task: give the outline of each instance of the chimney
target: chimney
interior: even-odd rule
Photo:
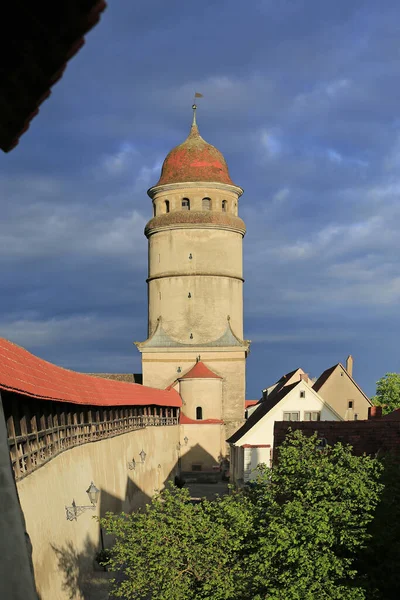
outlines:
[[[304,374],[300,374],[300,381],[304,381],[308,383],[308,374],[302,373]]]
[[[370,406],[368,409],[368,420],[373,419],[377,419],[382,417],[382,406]]]
[[[346,360],[346,370],[348,374],[352,377],[353,371],[353,357],[350,355],[349,355]]]

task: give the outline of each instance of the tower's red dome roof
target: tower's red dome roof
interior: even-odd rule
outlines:
[[[193,182],[217,182],[231,185],[235,185],[230,178],[228,167],[222,153],[213,146],[209,144],[201,137],[194,118],[190,133],[188,137],[183,143],[171,150],[164,161],[160,178],[155,187],[166,184]]]

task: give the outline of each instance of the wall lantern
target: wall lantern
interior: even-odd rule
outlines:
[[[146,454],[144,450],[142,449],[140,453],[139,454],[139,455],[141,459],[141,463],[144,463],[146,458]]]
[[[184,437],[184,442],[187,447],[187,445],[189,440],[187,436]]]
[[[65,507],[66,511],[66,517],[68,521],[77,520],[77,517],[87,510],[95,510],[99,495],[100,491],[96,487],[92,481],[91,484],[86,491],[89,497],[91,504],[90,506],[77,506],[74,499],[72,502],[72,506],[68,507]]]
[[[131,470],[135,470],[136,466],[136,463],[134,457],[131,462],[130,460],[128,463],[128,468]]]

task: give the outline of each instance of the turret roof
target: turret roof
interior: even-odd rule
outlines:
[[[234,185],[230,177],[227,164],[221,152],[202,138],[196,123],[195,112],[196,108],[194,106],[194,112],[193,123],[189,135],[185,141],[171,150],[164,161],[160,178],[155,187],[167,184],[193,182],[210,182]]]
[[[221,379],[223,378],[216,374],[207,367],[202,361],[198,361],[186,374],[178,379],[184,379],[205,378]]]

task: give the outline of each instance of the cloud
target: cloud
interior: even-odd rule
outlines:
[[[138,150],[129,142],[124,142],[116,153],[106,155],[102,157],[99,169],[99,174],[104,174],[110,176],[118,176],[124,173],[132,167],[139,154]]]
[[[384,11],[372,0],[328,4],[310,0],[306,12],[294,2],[251,2],[244,12],[240,1],[192,4],[178,0],[170,6],[157,0],[139,8],[135,3],[113,3],[69,66],[15,151],[2,157],[0,179],[0,274],[4,291],[0,299],[1,323],[5,335],[57,362],[86,370],[128,370],[139,367],[139,357],[131,353],[131,339],[145,337],[147,320],[146,293],[147,242],[142,233],[146,221],[151,218],[151,202],[145,191],[157,181],[163,160],[170,149],[184,140],[189,130],[194,90],[205,94],[199,101],[198,120],[203,137],[223,151],[233,180],[246,189],[239,208],[248,230],[244,243],[245,320],[258,342],[249,360],[248,383],[252,397],[263,385],[264,376],[272,380],[303,362],[305,370],[319,372],[351,351],[356,357],[357,380],[373,392],[374,381],[384,372],[397,369],[399,278],[399,208],[398,31],[398,2],[387,0]]]
[[[282,145],[277,135],[263,129],[260,133],[260,139],[262,147],[265,149],[266,153],[269,158],[275,158],[281,153],[282,149]]]

